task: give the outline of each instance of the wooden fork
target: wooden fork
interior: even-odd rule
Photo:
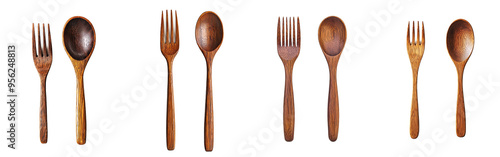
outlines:
[[[34,63],[39,74],[41,83],[41,88],[40,97],[41,95],[40,104],[40,139],[41,143],[47,143],[48,135],[47,119],[46,90],[46,81],[47,75],[50,69],[52,61],[52,47],[51,40],[50,27],[49,23],[47,28],[48,34],[48,45],[46,41],[45,30],[45,24],[43,24],[43,45],[41,44],[40,29],[40,24],[38,24],[38,53],[36,44],[37,45],[35,37],[35,27],[32,23],[32,47],[33,53],[32,51]]]
[[[407,49],[413,73],[413,89],[412,102],[411,111],[410,130],[410,134],[411,138],[416,139],[419,134],[419,116],[418,109],[417,86],[417,82],[419,66],[424,52],[425,46],[425,40],[424,25],[422,21],[422,38],[420,38],[420,29],[418,21],[417,24],[417,40],[415,40],[415,22],[413,22],[413,29],[412,33],[413,39],[410,39],[410,22],[408,23],[407,40]]]
[[[277,37],[277,45],[278,53],[284,65],[285,71],[285,93],[284,97],[283,120],[285,140],[289,142],[293,140],[294,134],[294,101],[292,81],[292,75],[293,67],[294,63],[298,56],[300,51],[301,40],[300,25],[299,19],[297,16],[297,23],[295,23],[295,17],[293,18],[293,22],[291,17],[286,18],[282,17],[280,22],[280,18],[278,18]],[[293,28],[293,33],[291,32]]]
[[[171,9],[170,12],[170,26],[168,20],[168,9],[166,12],[166,23],[164,24],[163,10],[162,13],[161,25],[160,40],[161,50],[163,54],[167,61],[168,67],[168,75],[167,108],[167,119],[166,123],[167,129],[166,128],[167,142],[167,150],[174,150],[175,146],[175,116],[174,107],[173,84],[173,80],[172,71],[173,61],[178,51],[179,47],[179,31],[177,19],[177,13],[175,10],[175,33],[174,31],[173,14]]]

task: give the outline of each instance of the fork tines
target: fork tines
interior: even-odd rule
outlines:
[[[277,37],[277,45],[280,46],[284,47],[291,46],[295,47],[299,46],[300,48],[300,38],[301,40],[300,26],[299,17],[295,18],[295,17],[284,17],[280,17],[278,18]],[[297,19],[297,22],[295,22],[295,19]]]
[[[422,35],[420,35],[420,23],[421,22],[417,21],[417,34],[415,37],[415,21],[413,21],[412,37],[410,39],[410,22],[408,22],[407,40],[407,44],[410,45],[425,45],[425,37],[424,24],[422,20],[421,24],[422,22]],[[417,39],[414,38],[417,37]]]
[[[166,10],[166,19],[164,23],[164,19],[163,12],[162,10],[161,29],[161,42],[162,44],[169,43],[178,43],[179,37],[179,33],[177,17],[177,11],[175,11],[175,32],[174,29],[174,23],[173,18],[174,20],[174,15],[172,10],[170,10],[170,24],[169,21],[169,17],[168,10]],[[175,37],[174,35],[175,33]]]
[[[43,33],[43,46],[41,42],[41,37],[40,24],[38,24],[38,44],[37,44],[36,40],[35,31],[35,26],[33,22],[32,27],[32,41],[33,57],[47,57],[52,56],[52,46],[51,41],[50,24],[47,24],[48,29],[47,27],[48,34],[47,32],[48,38],[48,42],[47,44],[46,39],[45,24],[42,25]],[[38,52],[37,51],[37,46],[35,45],[38,45]]]

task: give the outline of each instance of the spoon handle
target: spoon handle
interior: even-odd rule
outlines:
[[[167,129],[167,149],[170,150],[174,150],[175,146],[175,121],[174,102],[173,83],[172,68],[172,64],[169,60],[168,65],[168,79],[167,108],[167,125],[166,123]]]
[[[460,71],[459,69],[458,74],[458,91],[457,104],[456,123],[456,132],[458,137],[464,137],[466,132],[466,119],[464,102],[463,91],[463,69]]]
[[[285,88],[284,97],[283,118],[284,132],[285,140],[291,142],[292,141],[294,137],[294,123],[295,119],[294,108],[294,97],[293,90],[292,77],[292,73],[293,67],[291,66],[286,66],[285,64]]]
[[[328,107],[328,130],[329,138],[332,142],[336,141],[338,136],[339,120],[339,106],[338,91],[337,87],[336,74],[337,70],[336,69],[336,64],[335,67],[330,67],[330,86],[329,90]]]
[[[41,93],[40,106],[40,129],[40,140],[43,144],[47,143],[48,137],[47,115],[46,96],[46,75],[44,76],[42,76],[40,80],[41,80],[41,90],[40,95]]]
[[[413,75],[413,90],[412,99],[411,110],[410,129],[410,135],[412,139],[416,139],[418,137],[419,133],[419,116],[418,105],[417,86],[417,80],[418,76],[417,71],[414,70]]]
[[[85,101],[84,92],[83,75],[83,71],[79,72],[81,73],[77,73],[77,114],[76,118],[77,126],[77,143],[81,145],[85,144],[86,142],[86,120]]]
[[[213,151],[214,131],[213,108],[213,103],[212,82],[212,70],[211,63],[207,61],[207,75],[206,96],[206,101],[205,116],[204,137],[205,150],[208,151]]]

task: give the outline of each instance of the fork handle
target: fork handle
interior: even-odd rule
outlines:
[[[43,144],[47,143],[48,137],[48,131],[47,118],[46,91],[46,75],[40,77],[41,82],[41,86],[40,97],[41,95],[40,102],[40,115],[39,113],[40,119],[40,140]]]
[[[464,102],[463,89],[463,67],[462,69],[458,71],[458,90],[457,103],[456,122],[456,132],[458,137],[464,137],[466,132],[466,119]]]
[[[411,109],[410,128],[410,135],[412,139],[416,139],[418,137],[419,133],[419,116],[418,105],[417,86],[417,82],[418,74],[416,70],[414,73],[413,71],[413,89],[412,100]]]
[[[329,138],[332,142],[336,141],[338,136],[339,122],[339,103],[336,76],[337,75],[336,64],[335,67],[331,66],[330,69],[330,84],[328,102],[328,128]]]
[[[167,128],[167,149],[170,150],[174,150],[175,146],[175,121],[174,102],[173,84],[172,67],[172,62],[168,60],[168,82],[167,101],[167,119],[166,124]]]
[[[81,145],[85,144],[86,142],[86,118],[85,99],[84,93],[83,74],[83,70],[79,71],[81,72],[77,72],[77,109],[77,113],[76,118],[77,128],[76,132],[77,138],[77,143]]]
[[[294,136],[294,123],[295,119],[294,108],[294,98],[292,80],[292,73],[293,67],[291,66],[285,66],[285,86],[284,99],[283,116],[283,120],[284,132],[285,140],[289,142],[293,140]]]
[[[207,75],[206,96],[205,116],[204,133],[204,138],[205,150],[207,151],[211,151],[213,150],[214,138],[214,129],[213,108],[213,103],[212,82],[212,65],[211,61],[207,61]]]

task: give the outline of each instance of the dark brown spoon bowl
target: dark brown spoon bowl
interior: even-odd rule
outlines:
[[[95,43],[95,32],[93,27],[91,23],[86,18],[82,17],[72,17],[67,23],[64,29],[63,36],[64,41],[64,45],[67,51],[71,56],[73,58],[77,60],[82,60],[89,56],[93,50]]]

